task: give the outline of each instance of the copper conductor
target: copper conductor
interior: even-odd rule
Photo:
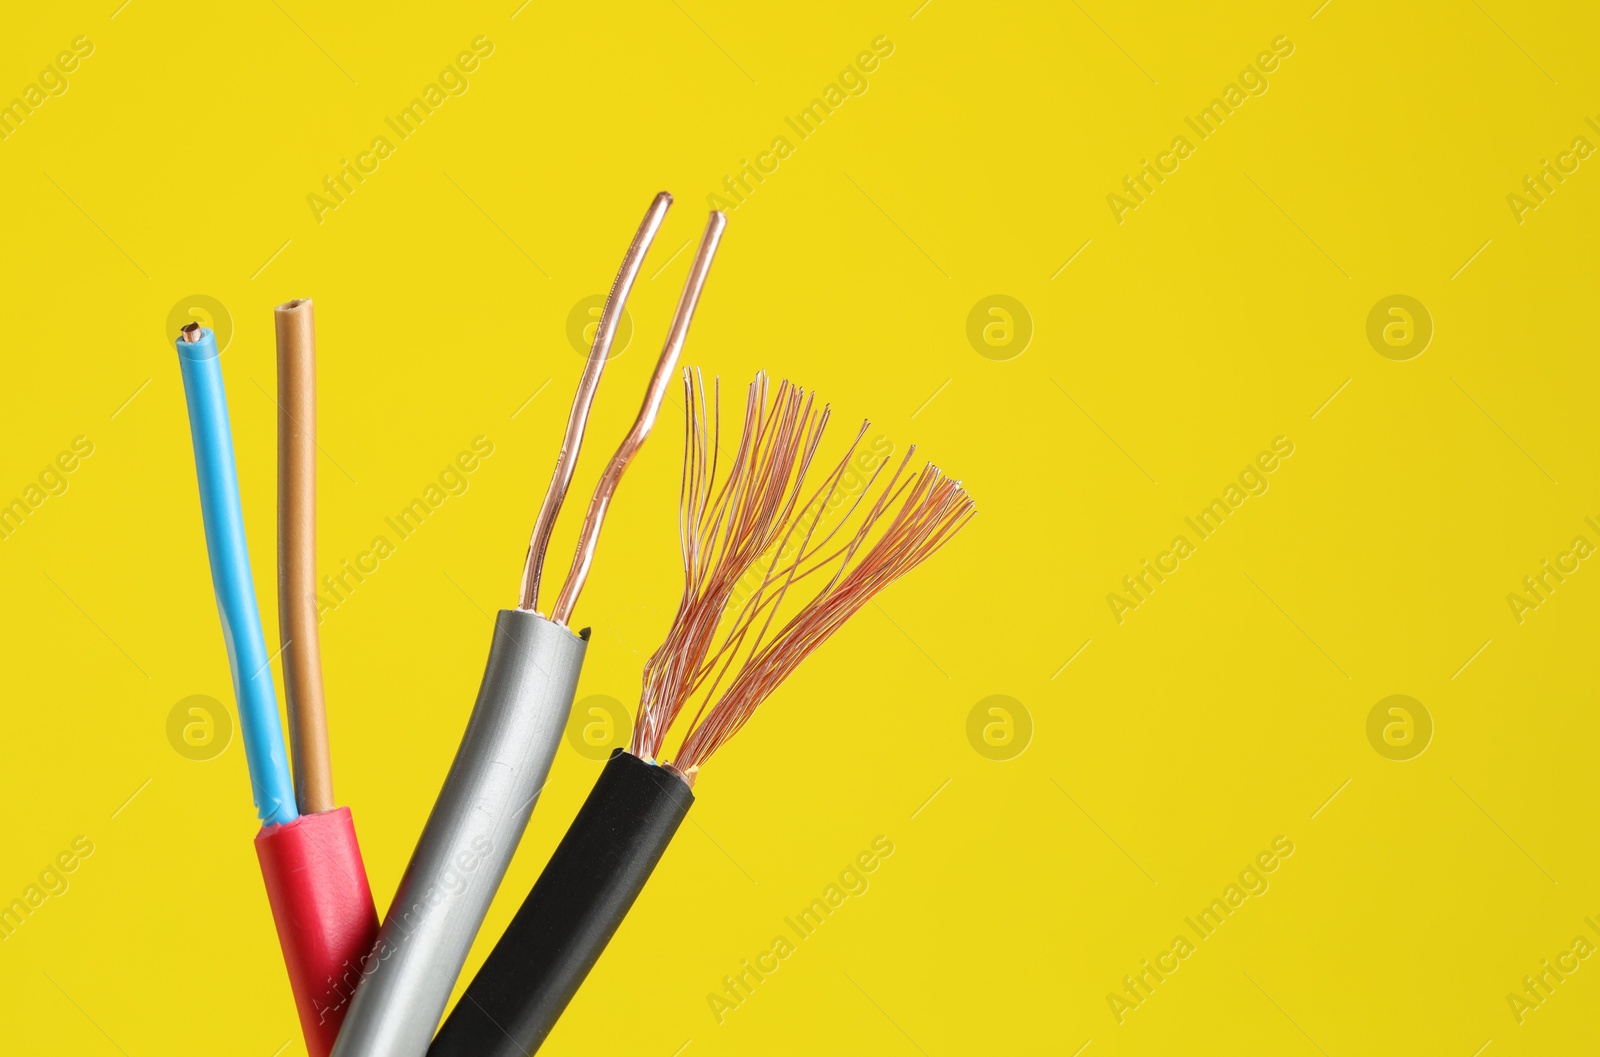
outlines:
[[[519,608],[536,611],[545,555],[553,529],[568,490],[582,443],[589,413],[627,299],[648,250],[672,201],[670,194],[661,191],[654,199],[631,243],[605,303],[588,358],[575,395],[552,480],[537,515],[523,572]]]

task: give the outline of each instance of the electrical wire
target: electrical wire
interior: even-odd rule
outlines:
[[[627,468],[648,437],[673,374],[726,224],[726,214],[712,210],[688,276],[642,406],[634,424],[603,472],[588,509],[571,569],[552,610],[552,619],[561,624],[568,623],[592,563],[606,511]]]
[[[552,620],[535,611],[544,553],[573,471],[589,410],[617,322],[648,247],[671,200],[658,194],[629,248],[612,289],[574,399],[554,479],[540,509],[526,563],[518,608],[499,611],[482,683],[462,742],[381,928],[335,1046],[332,1057],[423,1057],[449,1001],[449,996],[543,788],[570,711],[587,645],[588,629],[575,633],[565,624],[582,583],[582,571],[563,588],[562,620]],[[587,571],[605,511],[628,464],[649,433],[723,227],[721,215],[713,215],[636,422],[607,469],[590,508],[575,568]]]
[[[590,409],[630,292],[650,246],[672,202],[671,194],[661,191],[653,201],[632,241],[606,300],[571,410],[551,483],[537,514],[523,573],[520,608],[536,611],[546,551],[569,486],[581,447]]]
[[[295,299],[275,309],[278,393],[278,547],[279,627],[295,791],[301,815],[285,825],[265,827],[256,837],[255,846],[309,1057],[329,1057],[344,1018],[350,990],[360,981],[359,960],[370,952],[378,930],[377,916],[350,810],[334,806],[316,608],[316,374],[314,318],[311,299]]]
[[[298,817],[273,682],[248,556],[226,397],[214,333],[191,323],[177,336],[176,347],[185,389],[209,562],[237,702],[242,738],[258,816],[266,824],[286,824]]]
[[[729,469],[718,483],[719,418],[697,375],[685,371],[686,449],[679,517],[685,586],[667,638],[646,664],[638,724],[629,751],[616,750],[540,877],[438,1034],[428,1057],[529,1057],[539,1049],[630,909],[694,801],[692,787],[705,761],[732,737],[795,668],[879,592],[944,546],[975,514],[967,492],[931,465],[909,474],[914,446],[896,463],[877,452],[857,452],[867,426],[814,488],[807,484],[830,417],[812,395],[783,381],[774,394],[763,374],[749,388],[741,441]],[[665,738],[688,701],[698,695],[702,702],[671,764],[660,764]],[[790,591],[814,577],[819,585],[781,625],[779,615]]]
[[[322,813],[335,808],[326,717],[316,602],[316,361],[313,305],[311,299],[295,299],[275,308],[278,384],[278,541],[279,628],[294,782],[300,813]]]

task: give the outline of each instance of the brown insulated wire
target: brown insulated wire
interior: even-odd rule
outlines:
[[[300,814],[323,813],[334,808],[316,606],[316,393],[314,316],[311,299],[295,299],[275,308],[278,376],[278,549],[280,638],[296,799]]]

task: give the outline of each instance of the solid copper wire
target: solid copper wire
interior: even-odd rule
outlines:
[[[605,302],[588,358],[573,402],[552,480],[537,514],[525,563],[521,586],[519,609],[536,610],[546,551],[569,486],[581,447],[590,409],[629,294],[648,250],[672,201],[671,194],[662,191],[654,199],[631,243]]]
[[[296,299],[275,308],[278,380],[278,566],[280,639],[296,800],[301,814],[317,814],[335,809],[316,608],[316,383],[314,313],[311,299]]]
[[[727,221],[723,212],[712,210],[678,303],[661,353],[636,420],[601,476],[588,509],[571,569],[552,610],[552,619],[559,624],[568,623],[591,566],[607,509],[627,468],[648,437],[673,374]]]
[[[739,453],[718,490],[705,470],[708,450],[704,394],[686,380],[688,439],[680,529],[684,542],[685,594],[665,642],[647,663],[641,707],[631,752],[655,759],[688,697],[702,691],[704,698],[671,765],[691,784],[704,761],[740,729],[758,707],[796,667],[882,589],[920,564],[946,543],[975,512],[970,496],[930,464],[915,476],[903,477],[916,448],[907,451],[841,546],[817,558],[874,491],[889,464],[883,460],[832,528],[813,539],[866,427],[796,514],[796,507],[827,413],[812,419],[810,402],[785,381],[770,403],[764,375],[750,387]],[[769,641],[768,635],[785,595],[795,584],[830,565],[835,573]],[[735,587],[765,558],[765,570],[735,613],[728,612]],[[774,484],[784,493],[779,502],[770,502]],[[765,543],[752,555],[746,545],[753,540]],[[732,681],[721,689],[722,678],[732,670]]]

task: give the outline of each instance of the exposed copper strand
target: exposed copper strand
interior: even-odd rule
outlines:
[[[931,556],[969,520],[975,508],[965,492],[931,465],[906,477],[916,450],[910,447],[894,466],[887,458],[846,487],[846,473],[861,474],[853,453],[865,435],[865,423],[850,446],[811,492],[806,483],[829,417],[811,395],[783,381],[773,393],[764,374],[749,387],[739,447],[724,479],[706,468],[719,446],[707,437],[711,414],[697,375],[685,374],[686,446],[680,517],[685,589],[667,637],[645,666],[640,713],[630,751],[645,758],[661,759],[666,738],[692,696],[702,699],[670,766],[692,784],[702,764],[739,729],[787,676],[878,592]],[[833,574],[774,632],[787,596],[800,582],[829,567]]]
[[[676,371],[676,365],[727,222],[726,214],[712,210],[678,303],[661,353],[637,418],[603,472],[590,503],[569,574],[559,593],[551,615],[556,624],[567,624],[585,583],[595,552],[607,509],[629,465],[645,442],[655,422],[662,401]]]
[[[654,199],[632,241],[606,300],[570,413],[552,480],[537,514],[525,563],[521,586],[519,609],[536,610],[545,556],[553,529],[566,495],[581,447],[590,409],[628,297],[649,248],[672,202],[670,194],[661,191]]]

